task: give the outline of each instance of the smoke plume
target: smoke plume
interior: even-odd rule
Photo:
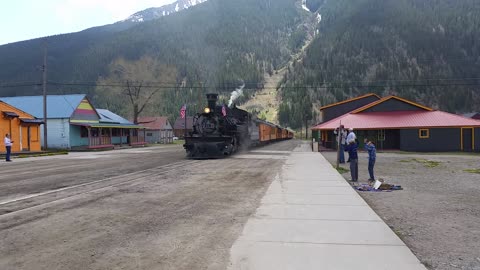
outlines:
[[[234,101],[243,94],[243,90],[245,86],[245,84],[244,84],[231,93],[231,96],[229,101],[228,106],[231,107]]]

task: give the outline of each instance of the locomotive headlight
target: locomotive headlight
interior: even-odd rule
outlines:
[[[210,113],[211,112],[210,108],[206,107],[204,110],[205,113]]]

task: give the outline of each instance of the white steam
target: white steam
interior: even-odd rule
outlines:
[[[228,106],[231,107],[234,101],[239,97],[243,95],[243,90],[245,86],[245,84],[244,84],[231,93],[231,96],[229,101]]]

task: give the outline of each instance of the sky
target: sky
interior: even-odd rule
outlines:
[[[75,32],[80,31],[91,27],[109,24],[125,19],[129,16],[139,11],[152,7],[159,7],[176,1],[174,0],[0,0],[0,45],[25,40],[47,36]]]

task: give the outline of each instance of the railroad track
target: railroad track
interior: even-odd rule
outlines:
[[[0,219],[24,211],[47,207],[50,205],[78,197],[85,194],[99,192],[112,188],[118,187],[136,182],[173,171],[186,167],[190,168],[200,166],[203,161],[195,160],[183,160],[181,161],[156,167],[116,176],[81,184],[61,188],[38,193],[31,194],[1,201],[0,202]]]

